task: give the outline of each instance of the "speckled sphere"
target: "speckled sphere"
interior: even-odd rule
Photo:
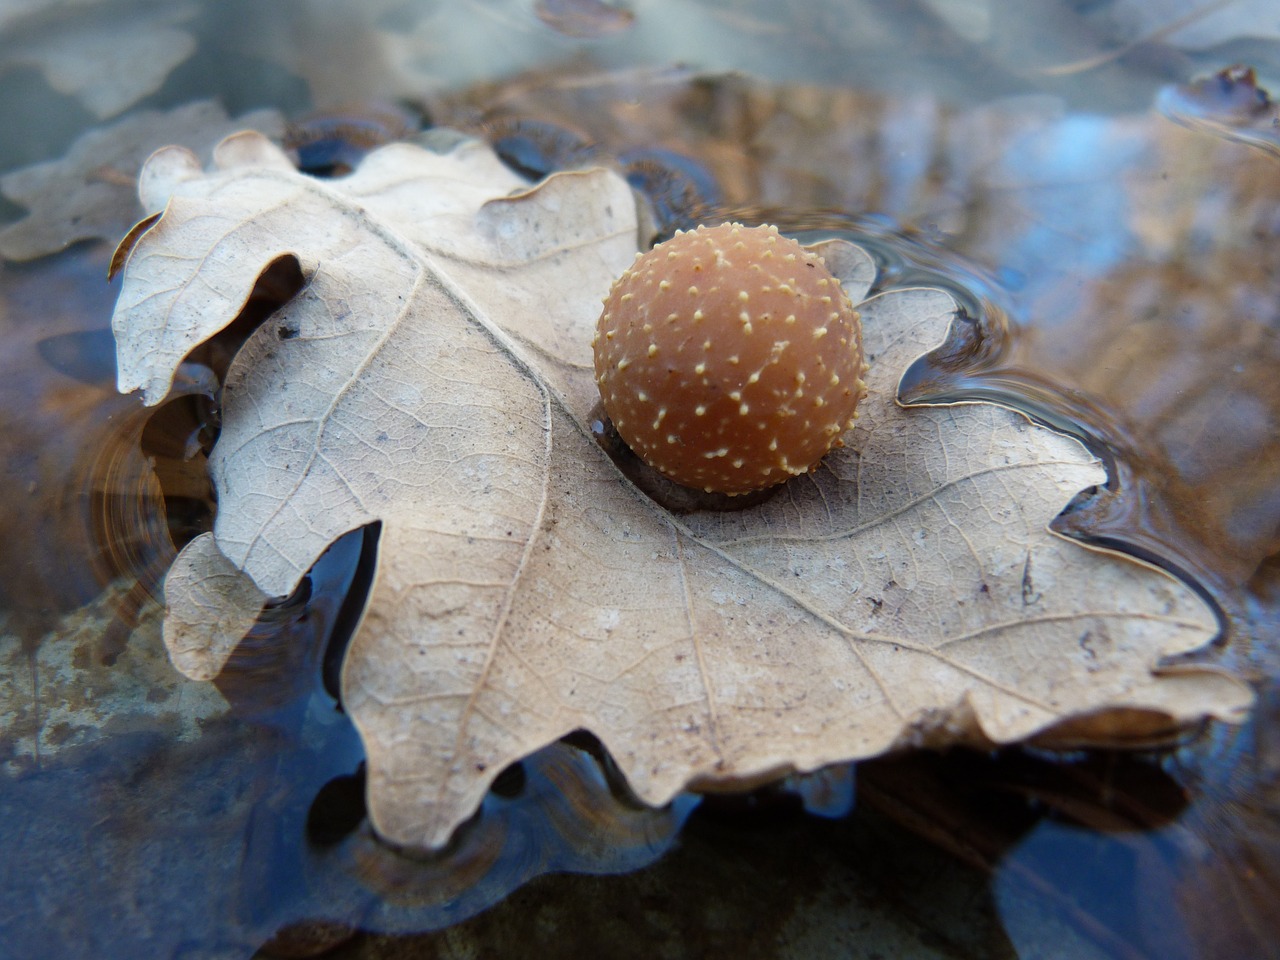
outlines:
[[[865,393],[860,317],[822,259],[772,227],[725,224],[681,233],[641,255],[615,283],[605,301],[593,344],[596,380],[606,410],[620,436],[648,465],[680,484],[712,492],[740,494],[772,486],[813,468],[852,424],[858,402]]]

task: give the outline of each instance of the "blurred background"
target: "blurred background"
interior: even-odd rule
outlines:
[[[1273,0],[378,0],[354,5],[334,0],[0,0],[0,585],[0,958],[593,956],[1198,958],[1280,956],[1280,651],[1280,242],[1280,15]],[[980,340],[904,385],[905,399],[995,398],[1080,436],[1107,461],[1111,482],[1058,521],[1063,532],[1145,558],[1191,581],[1218,609],[1224,633],[1200,658],[1245,675],[1260,696],[1254,718],[1240,729],[1211,725],[1130,749],[903,755],[829,770],[735,798],[684,795],[665,811],[636,805],[597,742],[571,737],[503,773],[475,821],[439,856],[412,858],[380,845],[364,821],[361,745],[336,698],[336,671],[375,553],[359,531],[332,547],[296,595],[271,607],[214,684],[187,682],[168,665],[159,633],[159,584],[176,547],[208,528],[216,505],[203,465],[218,428],[209,386],[226,361],[215,346],[158,411],[116,393],[108,268],[113,247],[141,214],[133,185],[142,160],[158,146],[182,142],[204,156],[223,135],[250,126],[276,138],[315,176],[341,175],[379,144],[447,126],[484,139],[526,177],[596,162],[617,166],[651,202],[663,229],[723,219],[769,220],[803,236],[839,232],[869,246],[882,266],[881,285],[943,284],[979,319]],[[248,328],[291,294],[291,277],[264,276],[242,323]]]

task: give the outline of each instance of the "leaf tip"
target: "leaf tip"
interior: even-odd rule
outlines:
[[[140,201],[149,214],[162,211],[179,185],[202,175],[202,166],[196,154],[185,146],[170,145],[157,150],[148,157],[139,173],[138,192]]]
[[[213,162],[218,169],[226,171],[247,168],[260,168],[276,169],[293,172],[297,169],[285,152],[263,134],[255,130],[245,130],[229,135],[217,144],[213,152]]]

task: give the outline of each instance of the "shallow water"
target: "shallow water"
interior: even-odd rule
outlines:
[[[184,681],[169,667],[159,636],[158,586],[176,546],[207,528],[215,505],[202,460],[218,424],[203,390],[226,365],[226,344],[190,359],[181,394],[157,415],[115,392],[109,317],[117,288],[103,283],[114,242],[131,223],[135,157],[96,143],[80,168],[26,191],[7,179],[4,220],[42,209],[55,228],[0,239],[2,413],[0,710],[0,957],[76,957],[423,956],[534,954],[652,956],[1216,957],[1274,955],[1280,935],[1271,905],[1280,886],[1280,658],[1278,343],[1280,196],[1273,113],[1243,79],[1191,88],[1192,78],[1243,62],[1280,88],[1280,29],[1267,3],[1069,4],[972,0],[771,4],[635,0],[629,26],[592,3],[489,2],[340,5],[294,1],[271,5],[104,2],[75,9],[34,3],[0,13],[0,171],[60,158],[83,132],[213,96],[234,116],[269,107],[298,122],[287,134],[318,173],[342,169],[372,143],[434,123],[486,136],[529,175],[600,159],[622,164],[668,230],[699,219],[768,220],[802,236],[847,235],[878,257],[884,287],[929,283],[951,288],[974,321],[969,338],[912,370],[903,399],[995,398],[1079,435],[1107,460],[1111,484],[1059,520],[1064,532],[1133,552],[1191,579],[1220,610],[1225,634],[1204,656],[1249,677],[1260,694],[1255,718],[1239,729],[1213,725],[1168,750],[916,754],[869,762],[737,797],[683,797],[661,812],[639,806],[591,738],[558,744],[503,774],[474,822],[439,857],[406,857],[378,843],[364,822],[360,741],[335,701],[336,671],[376,545],[376,531],[346,536],[320,561],[301,594],[271,608],[213,685]],[[288,275],[259,286],[259,317],[293,289]],[[57,58],[65,50],[100,67],[86,85]],[[33,198],[79,197],[61,220]]]

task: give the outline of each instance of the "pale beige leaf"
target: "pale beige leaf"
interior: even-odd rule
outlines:
[[[260,327],[237,356],[224,387],[224,428],[210,462],[219,491],[217,548],[267,595],[288,594],[318,555],[342,532],[380,520],[379,568],[344,666],[343,699],[367,746],[370,814],[381,834],[400,844],[439,847],[474,809],[501,768],[579,727],[600,736],[641,799],[660,805],[684,787],[739,786],[911,744],[1014,742],[1081,714],[1238,717],[1251,698],[1243,683],[1191,670],[1171,679],[1153,670],[1162,657],[1200,647],[1216,633],[1215,617],[1191,589],[1155,570],[1054,536],[1047,525],[1077,491],[1106,479],[1101,466],[1076,442],[991,404],[905,409],[894,400],[901,372],[945,338],[956,304],[941,290],[901,289],[863,302],[870,395],[843,449],[754,508],[674,516],[633,486],[589,433],[596,397],[589,344],[601,297],[638,248],[636,205],[624,181],[604,169],[557,175],[529,190],[482,146],[468,143],[442,156],[407,144],[377,150],[346,180],[324,182],[286,171],[262,144],[258,160],[177,182],[163,219],[137,242],[115,314],[121,389],[143,388],[151,404],[162,399],[184,352],[231,321],[264,265],[287,253],[297,257],[307,281],[301,293]],[[823,251],[859,296],[871,282],[866,255],[839,244]],[[169,603],[184,602],[192,581],[170,582]]]

